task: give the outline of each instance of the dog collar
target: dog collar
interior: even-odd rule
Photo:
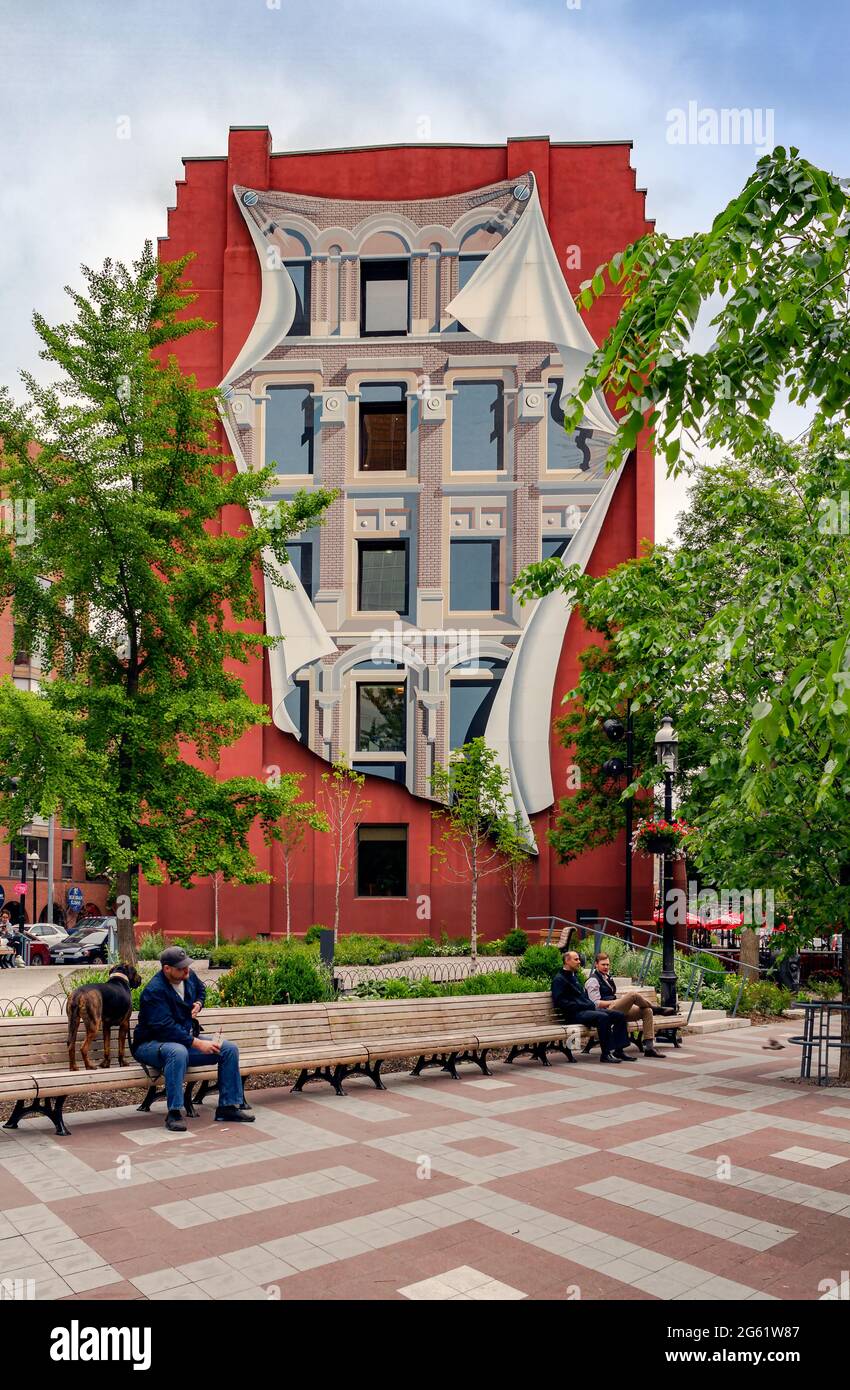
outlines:
[[[114,972],[108,976],[109,980],[119,979],[117,978],[123,979],[127,983],[129,988],[129,980],[127,976],[122,972]]]

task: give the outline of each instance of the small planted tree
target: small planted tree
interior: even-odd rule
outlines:
[[[342,756],[332,764],[330,771],[322,774],[319,795],[319,807],[326,821],[333,841],[335,884],[333,931],[336,944],[339,930],[341,885],[350,877],[354,857],[352,853],[359,819],[370,803],[359,794],[366,778],[352,769],[343,755]]]
[[[249,833],[259,825],[267,842],[278,838],[298,797],[298,783],[286,774],[275,787],[251,776],[218,779],[215,768],[220,751],[270,716],[246,694],[237,668],[279,640],[262,635],[261,575],[282,582],[287,538],[316,523],[334,494],[318,489],[273,508],[265,503],[274,470],[239,473],[217,442],[217,391],[200,389],[167,353],[169,344],[210,325],[184,314],[194,299],[182,277],[189,258],[158,265],[149,244],[132,268],[107,261],[100,272],[84,269],[86,293],[70,291],[74,315],[56,328],[34,316],[44,359],[61,373],[58,386],[42,386],[25,373],[26,403],[18,407],[6,391],[0,392],[0,494],[35,521],[30,534],[16,538],[11,528],[0,528],[0,606],[10,601],[19,638],[48,674],[37,694],[0,682],[0,768],[11,774],[0,786],[0,821],[14,834],[37,813],[48,815],[59,806],[84,840],[95,871],[115,871],[120,957],[133,961],[132,879],[140,869],[153,883],[169,878],[188,888],[194,877],[215,875],[245,883],[267,881],[248,846]],[[221,524],[227,509],[246,518],[237,530]]]
[[[330,829],[326,818],[320,814],[312,803],[297,802],[292,806],[291,813],[281,826],[279,840],[284,866],[285,905],[286,923],[286,940],[291,939],[291,883],[294,873],[294,862],[296,854],[303,843],[309,829],[324,831]],[[303,778],[303,774],[294,774],[299,783]]]
[[[502,840],[510,818],[507,779],[494,750],[488,746],[483,738],[476,738],[453,752],[447,766],[436,764],[431,777],[431,787],[435,798],[444,804],[432,813],[440,824],[440,844],[431,847],[431,852],[459,877],[471,881],[470,930],[471,958],[473,965],[477,959],[479,882],[482,878],[502,870],[504,863]]]
[[[531,876],[534,846],[530,838],[533,834],[517,810],[502,823],[499,834],[499,846],[503,857],[502,872],[512,913],[512,929],[516,932],[519,928],[519,909]]]

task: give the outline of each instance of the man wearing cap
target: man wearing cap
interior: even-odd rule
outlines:
[[[142,992],[137,1023],[131,1049],[136,1061],[164,1073],[168,1110],[165,1125],[171,1131],[186,1131],[182,1110],[187,1068],[218,1063],[219,1102],[215,1114],[215,1120],[231,1122],[254,1122],[254,1113],[245,1104],[239,1065],[239,1047],[227,1040],[216,1041],[200,1032],[196,1020],[202,1008],[206,992],[203,984],[191,968],[191,959],[182,947],[170,946],[160,954],[161,972],[153,977]]]

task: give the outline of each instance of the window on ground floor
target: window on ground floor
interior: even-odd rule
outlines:
[[[407,825],[362,825],[358,829],[357,891],[359,897],[405,897],[407,893]]]

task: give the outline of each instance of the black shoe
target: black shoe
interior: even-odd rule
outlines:
[[[242,1104],[238,1107],[242,1112],[250,1115],[254,1115],[253,1107],[245,1100],[243,1100]]]
[[[239,1106],[217,1106],[214,1119],[217,1121],[249,1123],[255,1122],[255,1117],[252,1111],[241,1110]]]
[[[610,1053],[602,1053],[599,1059],[600,1063],[607,1064],[618,1064],[622,1059],[609,1052]]]
[[[185,1132],[187,1127],[180,1110],[170,1110],[167,1114],[165,1122],[165,1127],[169,1130],[175,1132]]]
[[[613,1055],[619,1062],[634,1062],[638,1059],[636,1057],[628,1056],[625,1053],[623,1049],[614,1049]]]
[[[665,1059],[665,1055],[650,1044],[645,1044],[643,1051],[643,1056],[658,1059]]]

